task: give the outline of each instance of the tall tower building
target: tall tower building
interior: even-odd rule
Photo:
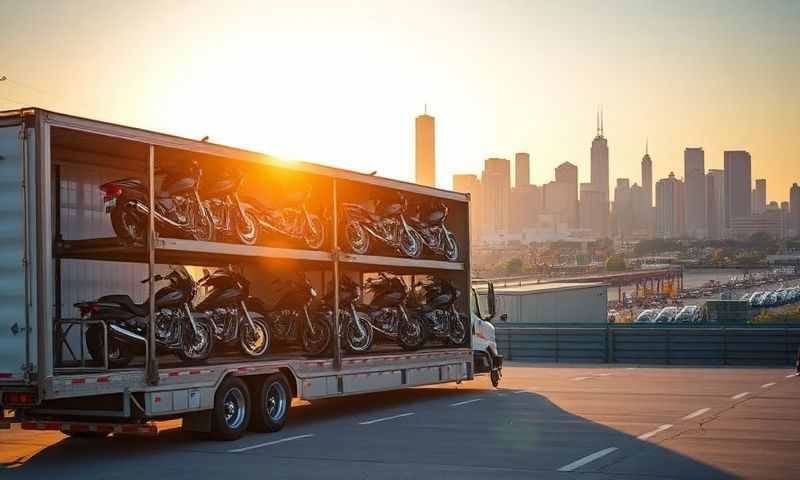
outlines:
[[[653,182],[652,171],[653,167],[651,158],[649,154],[649,142],[646,142],[646,151],[641,161],[641,185],[644,192],[647,207],[653,207]]]
[[[505,233],[509,231],[510,223],[510,193],[511,189],[510,172],[510,161],[502,158],[490,158],[485,161],[484,169],[481,181],[483,198],[484,224],[488,234]]]
[[[706,201],[706,183],[704,163],[704,149],[699,148],[686,148],[684,152],[685,210],[686,233],[693,238],[705,238],[707,234]]]
[[[608,234],[609,230],[609,202],[610,198],[609,193],[609,153],[608,142],[604,136],[603,119],[602,111],[599,111],[597,118],[597,132],[595,137],[592,142],[590,154],[590,181],[594,185],[594,189],[603,193],[603,202],[602,211],[605,212],[597,221],[603,224],[601,231]]]
[[[656,184],[656,235],[660,238],[678,238],[684,235],[685,230],[684,207],[684,183],[676,178],[672,171],[668,178],[659,180]]]
[[[724,214],[725,198],[725,174],[724,170],[718,169],[709,169],[706,178],[706,191],[707,195],[706,208],[706,215],[708,226],[708,237],[717,240],[724,238],[725,234],[725,218]]]
[[[427,115],[427,108],[425,113],[416,117],[415,122],[415,132],[416,146],[415,151],[416,183],[428,186],[435,186],[435,121],[434,117]]]
[[[762,213],[766,210],[767,202],[766,183],[766,179],[755,179],[755,188],[753,191],[753,196],[751,208],[753,214],[758,214]]]
[[[515,187],[519,187],[527,185],[530,185],[530,154],[523,152],[515,153]]]
[[[724,210],[725,226],[728,230],[731,226],[731,219],[751,217],[751,157],[749,153],[745,151],[724,151],[724,158],[725,184],[725,203]]]
[[[614,205],[613,210],[616,223],[616,234],[621,238],[626,239],[630,239],[633,229],[633,210],[631,188],[629,179],[625,178],[618,178],[614,193]]]

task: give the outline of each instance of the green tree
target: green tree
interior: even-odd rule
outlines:
[[[607,271],[612,272],[626,271],[627,267],[625,259],[622,255],[613,255],[607,258],[605,266]]]
[[[521,259],[517,257],[515,257],[505,262],[504,268],[507,274],[519,274],[523,272],[523,263]]]

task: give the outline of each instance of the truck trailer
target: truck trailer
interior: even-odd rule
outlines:
[[[283,427],[293,398],[311,400],[469,380],[481,373],[490,374],[495,387],[500,380],[502,363],[494,338],[494,288],[479,299],[470,282],[468,195],[305,162],[289,162],[255,152],[33,108],[0,112],[0,178],[3,200],[0,207],[0,429],[18,422],[24,430],[59,430],[70,436],[103,437],[113,433],[157,434],[157,421],[180,418],[186,431],[206,432],[223,441],[239,438],[245,430],[276,431]],[[180,265],[197,278],[216,268],[232,268],[249,279],[253,296],[268,299],[274,295],[274,281],[301,273],[314,290],[332,295],[331,346],[315,356],[291,346],[256,357],[217,351],[200,361],[188,361],[160,348],[156,335],[157,302],[155,282],[173,265]],[[388,341],[360,354],[345,352],[341,345],[339,295],[342,278],[361,283],[378,275],[394,275],[413,287],[420,278],[445,278],[461,292],[453,307],[466,319],[466,339],[460,344],[433,341],[405,350]],[[259,241],[245,242],[221,234],[204,236],[176,234],[159,214],[162,167],[175,162],[188,162],[202,169],[201,181],[232,169],[245,173],[238,192],[265,204],[278,204],[304,191],[302,207],[293,208],[306,220],[319,219],[310,230],[327,233],[324,237],[297,239],[276,228]],[[343,205],[376,206],[378,199],[399,196],[406,202],[442,205],[448,216],[446,233],[459,245],[446,259],[434,248],[410,252],[373,242],[369,251],[343,246]],[[114,293],[145,301],[131,305],[147,317],[147,334],[140,337],[143,352],[121,367],[111,364],[109,325],[78,312],[72,305]],[[122,178],[139,190],[144,227],[127,231],[114,224],[108,213],[118,199],[104,184]],[[89,330],[101,331],[102,343],[87,344]]]

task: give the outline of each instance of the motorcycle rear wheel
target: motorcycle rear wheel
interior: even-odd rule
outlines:
[[[132,361],[133,357],[130,346],[111,337],[109,337],[108,362],[109,368],[124,368]],[[97,325],[90,325],[87,329],[85,333],[87,349],[93,360],[104,363],[106,350],[104,344],[103,330],[101,326]]]
[[[270,349],[272,342],[270,327],[260,314],[254,313],[250,313],[251,317],[256,328],[255,333],[247,321],[242,322],[240,333],[240,348],[242,353],[250,357],[259,357],[265,354]]]
[[[328,322],[321,319],[312,317],[311,322],[314,329],[313,334],[307,326],[303,329],[302,340],[303,347],[306,353],[310,355],[320,355],[327,349],[330,344],[331,338],[331,328]]]
[[[318,215],[309,214],[309,223],[304,224],[304,230],[303,235],[307,246],[313,250],[318,250],[322,245],[325,239],[324,226]]]
[[[110,214],[112,226],[116,236],[123,241],[140,243],[144,242],[146,235],[146,226],[143,219],[124,206],[116,206],[111,210]],[[122,203],[122,199],[117,200]]]
[[[183,336],[180,350],[178,351],[178,355],[184,362],[199,363],[205,362],[208,358],[214,346],[214,329],[209,320],[204,317],[194,319],[197,327],[197,335],[193,330],[189,324],[184,325]]]
[[[366,229],[358,222],[354,221],[349,221],[345,227],[345,236],[350,250],[354,253],[363,255],[368,253],[370,249],[370,236]]]

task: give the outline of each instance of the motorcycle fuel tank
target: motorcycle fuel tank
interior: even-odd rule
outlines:
[[[171,308],[178,307],[186,303],[187,299],[183,291],[180,290],[173,287],[164,287],[155,293],[155,302],[156,308]]]
[[[244,298],[241,290],[236,288],[219,288],[213,290],[197,307],[198,310],[207,310],[222,306],[237,304]]]
[[[196,184],[195,178],[188,176],[174,176],[170,175],[165,178],[161,188],[164,191],[172,195],[183,193],[193,190]]]

